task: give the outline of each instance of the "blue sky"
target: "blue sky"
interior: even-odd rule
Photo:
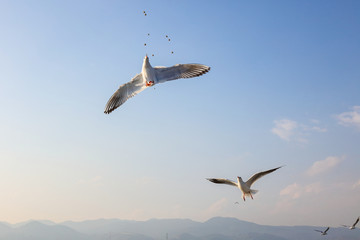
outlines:
[[[360,3],[356,1],[226,1],[122,1],[0,1],[0,107],[2,111],[0,122],[0,189],[2,221],[17,222],[32,219],[47,219],[55,221],[112,218],[143,220],[154,218],[189,218],[202,221],[214,216],[236,217],[261,224],[282,225],[329,225],[350,224],[360,213],[360,151],[358,145],[360,138],[360,70],[358,66],[360,61]],[[117,88],[141,71],[142,58],[149,54],[152,66],[169,66],[179,63],[199,63],[211,66],[211,72],[198,78],[173,81],[142,92],[109,115],[102,113],[106,102]],[[286,166],[253,185],[259,192],[254,199],[241,203],[241,193],[234,188],[216,185],[204,180],[209,177],[249,178],[253,173],[282,165]],[[170,35],[170,43],[164,36]]]

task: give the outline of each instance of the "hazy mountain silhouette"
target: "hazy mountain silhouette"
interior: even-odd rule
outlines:
[[[25,224],[12,224],[0,223],[0,240],[160,240],[166,240],[167,236],[169,240],[276,240],[316,240],[326,238],[326,240],[360,240],[360,229],[350,230],[343,228],[330,228],[327,236],[322,236],[313,229],[325,228],[317,226],[266,226],[239,220],[234,218],[228,218],[216,217],[202,223],[186,219],[153,219],[146,221],[133,221],[114,219],[108,219],[91,220],[79,222],[73,222],[69,221],[57,224],[47,221],[38,222],[32,221]]]
[[[12,227],[11,229],[10,224],[6,223],[0,222],[0,238],[4,235],[5,235],[12,231]]]
[[[79,233],[72,229],[65,226],[59,225],[55,225],[51,226],[35,221],[33,221],[19,227],[14,227],[12,228],[8,227],[7,232],[3,232],[1,227],[0,229],[0,239],[3,240],[47,240],[51,239],[58,240],[92,240],[86,234]]]
[[[56,225],[56,223],[52,221],[48,220],[29,220],[27,221],[21,222],[14,224],[8,224],[11,226],[17,228],[15,227],[20,227],[26,225],[30,223],[35,222],[41,223],[47,225]]]

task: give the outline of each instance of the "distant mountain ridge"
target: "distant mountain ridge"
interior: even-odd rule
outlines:
[[[0,239],[3,240],[43,240],[56,239],[60,240],[64,239],[71,240],[90,240],[90,238],[85,234],[80,233],[68,227],[61,225],[48,225],[36,221],[32,221],[18,226],[12,227],[8,226],[4,232],[4,228],[0,227]]]
[[[47,220],[37,221],[29,221],[19,224],[11,224],[0,222],[0,240],[103,240],[166,240],[167,236],[169,240],[272,240],[318,240],[321,236],[314,229],[325,227],[301,226],[271,226],[261,225],[232,218],[215,217],[203,222],[198,222],[187,219],[151,219],[147,221],[135,221],[115,219],[106,219],[90,220],[79,222],[68,221],[57,224]],[[360,230],[356,229],[351,231],[344,228],[330,228],[326,240],[360,240]]]

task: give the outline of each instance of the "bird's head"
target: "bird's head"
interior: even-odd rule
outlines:
[[[238,178],[237,176],[238,182],[242,182],[243,181],[241,177],[238,176]]]
[[[145,55],[143,63],[143,69],[145,67],[146,68],[150,66],[149,59],[146,53],[146,57]]]

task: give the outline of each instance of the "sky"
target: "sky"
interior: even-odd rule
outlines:
[[[156,218],[186,218],[203,222],[215,216],[231,217],[266,225],[304,225],[335,226],[352,224],[360,212],[360,93],[360,1],[311,1],[111,1],[60,0],[42,1],[0,0],[0,200],[1,221],[15,223],[32,219],[46,219],[58,222],[69,220],[78,221],[103,218],[115,218],[141,221]],[[151,66],[170,66],[180,63],[201,63],[212,67],[210,72],[198,78],[179,80],[157,85],[142,92],[108,115],[103,113],[106,102],[117,88],[140,72],[144,55],[149,54]],[[213,184],[205,178],[248,179],[253,173],[285,165],[257,182],[252,186],[259,191],[252,200],[241,201],[241,191],[230,186]]]

